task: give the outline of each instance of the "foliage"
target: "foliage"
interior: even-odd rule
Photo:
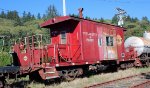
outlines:
[[[7,52],[0,52],[0,66],[3,66],[10,65],[11,61],[10,56]]]
[[[29,12],[27,14],[24,10],[23,15],[23,17],[21,19],[23,23],[27,22],[28,21],[35,20],[35,16],[33,15]]]
[[[117,25],[118,20],[117,15],[114,15],[112,19],[112,22],[110,23]]]
[[[59,16],[59,14],[55,6],[54,5],[50,5],[47,10],[45,16],[42,18],[46,19],[55,18],[53,17]]]
[[[102,18],[100,18],[100,22],[104,22],[104,19]]]
[[[80,17],[78,15],[74,14],[69,14],[69,16],[76,17]]]
[[[38,13],[37,18],[37,19],[41,19],[41,17],[40,13]]]

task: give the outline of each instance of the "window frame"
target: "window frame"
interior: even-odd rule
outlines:
[[[98,37],[98,46],[102,46],[102,42],[103,44],[102,39],[101,37]]]
[[[114,46],[114,37],[112,36],[106,36],[106,45],[109,46]]]
[[[61,31],[60,34],[60,43],[63,44],[67,44],[67,35],[66,31]],[[65,37],[63,39],[62,34],[65,34]],[[65,42],[62,40],[65,39]]]

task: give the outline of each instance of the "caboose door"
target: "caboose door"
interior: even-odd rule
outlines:
[[[98,39],[97,37],[98,42],[98,46],[99,54],[99,60],[103,60],[104,58],[104,49],[103,44],[104,46],[103,39],[104,41],[103,36],[103,34],[102,36],[103,32],[102,27],[97,27]]]
[[[104,59],[107,60],[114,60],[118,59],[117,52],[116,36],[116,30],[112,29],[104,29],[103,32],[104,46]]]

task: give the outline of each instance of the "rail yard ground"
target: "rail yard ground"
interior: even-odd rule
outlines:
[[[90,77],[76,78],[75,80],[68,82],[62,82],[58,83],[60,82],[56,83],[56,82],[49,85],[44,85],[44,83],[30,82],[29,83],[28,77],[23,79],[25,81],[23,82],[16,83],[19,84],[20,87],[22,85],[20,84],[25,85],[26,85],[25,88],[82,88],[95,84],[108,81],[113,80],[115,79],[129,76],[142,73],[145,72],[150,72],[150,67],[145,67],[143,68],[132,68],[125,70],[119,70],[118,72],[114,72],[102,73],[94,75],[88,76]]]

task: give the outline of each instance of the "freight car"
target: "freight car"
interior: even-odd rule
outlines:
[[[30,36],[27,36],[17,41],[12,48],[13,64],[13,66],[19,68],[15,70],[15,75],[20,76],[29,75],[30,80],[46,80],[58,78],[63,78],[67,80],[73,80],[74,78],[84,74],[88,71],[102,71],[110,67],[119,67],[123,68],[132,67],[132,66],[141,64],[134,47],[130,46],[125,48],[124,45],[124,34],[125,28],[117,26],[110,24],[84,19],[83,19],[81,14],[80,13],[80,17],[62,16],[51,19],[47,21],[46,21],[40,25],[42,28],[46,28],[46,30],[50,30],[49,35],[43,35],[39,34]],[[5,75],[2,75],[1,78],[5,78]],[[10,72],[5,72],[8,73]]]
[[[149,33],[145,31],[145,34],[144,32],[143,37],[138,37],[132,36],[126,39],[125,43],[125,47],[130,47],[128,46],[134,47],[134,49],[137,53],[137,57],[139,58],[143,65],[144,64],[149,65],[150,59],[150,33]]]

